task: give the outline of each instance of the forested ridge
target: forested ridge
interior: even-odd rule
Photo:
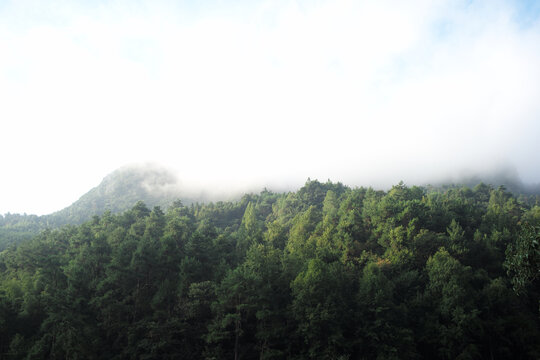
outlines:
[[[0,252],[10,245],[27,240],[38,234],[41,230],[57,228],[67,224],[78,225],[89,220],[95,215],[100,215],[108,210],[113,213],[119,213],[130,209],[138,201],[143,201],[149,207],[160,206],[166,208],[176,199],[181,198],[184,204],[190,204],[199,200],[204,200],[201,195],[189,194],[179,186],[177,177],[170,171],[157,165],[146,164],[145,166],[126,166],[118,169],[106,176],[99,185],[90,190],[69,206],[50,214],[38,216],[34,215],[8,213],[0,216]]]
[[[158,207],[151,209],[141,202],[122,214],[107,212],[84,223],[41,232],[31,240],[13,245],[0,253],[0,359],[457,359],[540,359],[540,331],[538,270],[540,266],[539,241],[540,209],[537,198],[517,198],[502,187],[485,186],[433,189],[399,184],[384,192],[366,188],[350,188],[339,183],[309,181],[299,191],[287,193],[262,192],[243,196],[240,201],[184,205],[178,201],[165,211]]]

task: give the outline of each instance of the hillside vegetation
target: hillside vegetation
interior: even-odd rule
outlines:
[[[264,191],[257,195],[245,195],[240,201],[184,205],[175,201],[167,211],[140,202],[127,211],[117,214],[106,212],[82,224],[44,231],[32,240],[0,252],[0,358],[97,359],[459,359],[540,359],[540,331],[538,271],[538,231],[540,207],[520,200],[503,189],[483,185],[433,191],[399,184],[386,192],[363,188],[352,189],[337,183],[309,181],[299,191],[283,194]]]
[[[89,220],[95,215],[100,215],[107,211],[117,213],[129,210],[139,201],[143,201],[148,207],[160,206],[165,209],[176,200],[181,198],[184,204],[190,204],[195,201],[203,200],[200,195],[188,194],[182,191],[177,179],[173,173],[161,167],[155,166],[128,166],[119,169],[106,176],[100,184],[86,193],[70,206],[51,214],[41,216],[21,214],[8,214],[0,215],[0,251],[13,244],[29,239],[38,234],[41,230],[56,228],[66,224],[77,225]]]

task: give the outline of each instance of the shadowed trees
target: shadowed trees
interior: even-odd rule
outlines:
[[[537,206],[522,202],[501,188],[480,185],[473,189],[452,187],[444,190],[431,190],[399,184],[386,192],[310,180],[298,191],[280,195],[267,191],[246,195],[237,202],[223,202],[185,206],[177,201],[167,211],[138,202],[131,210],[118,214],[105,213],[79,225],[44,231],[36,237],[0,252],[0,359],[66,358],[155,359],[199,358],[262,359],[469,359],[539,358],[540,354],[538,267],[538,229],[540,214]]]

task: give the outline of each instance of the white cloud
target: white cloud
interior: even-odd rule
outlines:
[[[228,5],[201,7],[158,1],[90,3],[61,1],[49,3],[23,1],[6,4],[0,11],[0,87],[2,130],[3,177],[0,183],[1,211],[49,212],[68,205],[113,169],[129,162],[156,161],[177,167],[185,180],[232,186],[250,182],[301,183],[309,176],[355,184],[414,181],[467,168],[489,167],[500,161],[513,161],[527,181],[539,181],[540,169],[533,155],[538,153],[540,74],[540,24],[537,20],[523,24],[513,2],[390,2],[322,1],[318,2],[262,1],[235,7]]]

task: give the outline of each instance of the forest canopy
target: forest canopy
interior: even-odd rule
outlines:
[[[82,224],[43,230],[29,241],[15,241],[0,253],[0,359],[102,359],[255,359],[471,359],[540,358],[539,273],[539,241],[540,209],[537,198],[518,198],[505,190],[487,185],[433,189],[399,184],[384,192],[366,188],[350,188],[339,183],[309,181],[297,192],[246,194],[239,201],[184,205],[178,200],[165,211],[157,206],[151,209],[141,202],[123,213],[106,212]]]

